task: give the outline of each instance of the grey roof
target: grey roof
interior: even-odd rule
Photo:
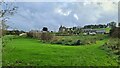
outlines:
[[[98,30],[95,32],[105,32],[105,30]]]

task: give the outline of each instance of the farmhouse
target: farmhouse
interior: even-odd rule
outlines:
[[[72,31],[74,31],[78,28],[75,27],[71,28],[66,28],[66,27],[61,25],[59,29],[59,32],[63,32],[68,31],[66,32]]]
[[[87,34],[92,35],[101,34],[105,34],[106,32],[103,28],[102,30],[96,29],[84,29],[75,27],[71,28],[67,28],[61,25],[59,29],[59,32],[65,33],[64,32],[68,34],[72,34],[79,35],[81,33],[85,34],[83,35],[89,35]]]
[[[67,28],[61,25],[59,29],[59,32],[64,32],[68,29]]]
[[[107,32],[104,30],[97,30],[96,33],[99,34],[105,34]]]

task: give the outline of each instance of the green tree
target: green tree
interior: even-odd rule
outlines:
[[[108,25],[112,28],[116,27],[116,22],[110,22]]]

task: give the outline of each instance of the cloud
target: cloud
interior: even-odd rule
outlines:
[[[70,9],[69,11],[65,11],[62,9],[56,9],[55,12],[61,15],[67,16],[71,13]]]
[[[117,3],[115,3],[109,2],[111,3],[106,2],[94,3],[90,3],[85,5],[84,2],[69,2],[71,3],[65,2],[19,2],[15,4],[19,7],[19,8],[16,14],[10,18],[7,24],[11,26],[11,28],[17,28],[17,29],[29,31],[29,30],[34,29],[40,30],[45,26],[49,28],[49,30],[57,31],[60,25],[63,25],[67,27],[79,26],[83,26],[87,24],[98,24],[100,23],[105,24],[110,22],[111,21],[117,21],[118,8]]]
[[[74,14],[74,16],[76,19],[77,21],[79,19],[77,15],[78,14]]]

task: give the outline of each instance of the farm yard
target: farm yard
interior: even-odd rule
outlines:
[[[44,43],[37,39],[35,39],[23,37],[16,36],[12,35],[8,35],[3,38],[3,41],[5,41],[3,47],[3,66],[116,66],[119,64],[107,54],[107,52],[99,48],[104,44],[104,43],[108,41],[108,37],[107,37],[102,40],[97,40],[96,43],[89,44],[82,46],[66,46],[59,44],[60,45],[56,44]],[[64,37],[67,39],[68,36]],[[68,40],[70,38],[69,36]],[[76,37],[79,38],[81,37]],[[62,36],[61,38],[63,38]]]

